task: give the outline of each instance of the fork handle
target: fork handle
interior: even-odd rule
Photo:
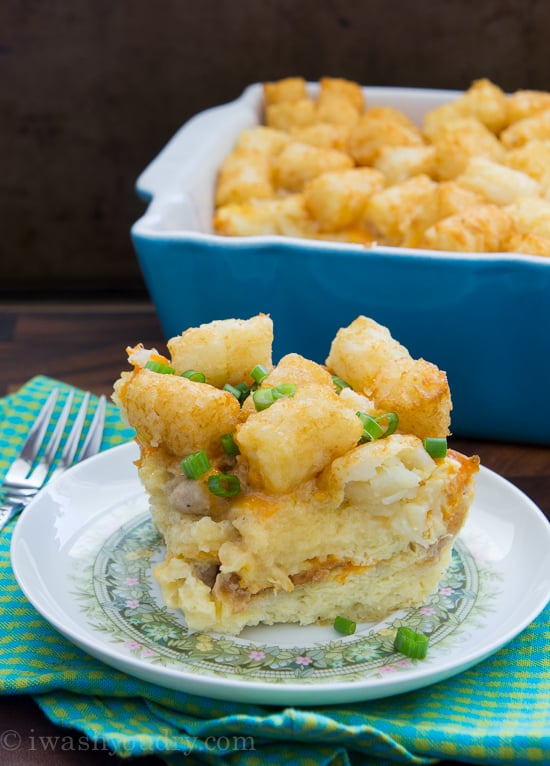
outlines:
[[[0,505],[0,530],[13,518],[19,514],[23,509],[26,505],[23,503],[17,503],[8,503],[4,505]]]

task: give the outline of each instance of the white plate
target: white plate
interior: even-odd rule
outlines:
[[[360,624],[354,636],[342,637],[329,626],[302,627],[287,625],[247,629],[238,637],[188,632],[180,615],[164,607],[150,567],[163,556],[163,547],[149,519],[146,500],[133,463],[137,456],[137,446],[127,443],[79,464],[53,482],[27,507],[14,531],[11,552],[14,573],[25,595],[48,622],[78,646],[109,665],[151,683],[219,699],[266,704],[330,704],[379,698],[417,689],[449,677],[481,661],[513,638],[542,611],[550,595],[550,526],[534,503],[506,480],[482,467],[474,503],[453,555],[452,563],[436,594],[422,608],[400,611],[379,624]],[[396,625],[405,624],[431,635],[427,659],[413,662],[391,650]]]

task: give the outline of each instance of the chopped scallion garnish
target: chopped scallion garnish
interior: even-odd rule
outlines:
[[[365,413],[358,411],[356,413],[363,425],[363,433],[360,441],[363,442],[373,441],[379,439],[385,431],[377,422],[375,418]]]
[[[287,383],[278,385],[272,388],[273,396],[274,400],[282,398],[291,397],[295,395],[297,388],[296,384]]]
[[[228,383],[223,386],[223,390],[227,391],[234,395],[241,405],[250,393],[250,388],[244,381],[234,386]]]
[[[224,450],[226,454],[231,455],[237,455],[240,451],[238,446],[235,441],[232,433],[228,433],[221,436],[220,439]]]
[[[363,433],[360,440],[361,443],[377,440],[390,435],[395,432],[399,421],[397,413],[391,412],[379,416],[375,417],[359,411],[356,413],[363,425]],[[379,423],[387,419],[388,424],[385,430]]]
[[[200,450],[185,457],[180,463],[181,468],[189,479],[197,479],[212,467],[205,450]]]
[[[376,417],[376,421],[379,423],[384,420],[388,420],[388,425],[381,438],[384,438],[392,434],[396,431],[399,421],[398,415],[394,412],[390,412]]]
[[[344,380],[338,376],[336,375],[332,375],[332,381],[335,386],[338,389],[339,393],[342,389],[347,388],[352,388],[352,386]]]
[[[340,633],[347,635],[351,635],[355,633],[356,629],[356,623],[353,621],[343,617],[337,616],[334,620],[333,625],[334,629]]]
[[[241,490],[240,480],[236,475],[230,474],[219,474],[214,474],[208,477],[208,488],[214,495],[222,497],[235,497]]]
[[[273,388],[266,388],[262,389],[258,389],[252,393],[255,408],[258,412],[267,408],[272,405],[274,401],[273,392]]]
[[[258,364],[251,370],[250,374],[253,379],[257,384],[261,384],[263,380],[267,377],[269,373],[267,369],[264,365]]]
[[[249,385],[245,382],[241,382],[234,387],[241,392],[241,402],[243,402],[249,394],[251,389]]]
[[[445,457],[447,453],[447,439],[445,438],[426,437],[423,441],[424,448],[432,458],[436,459]]]
[[[257,411],[260,411],[267,408],[273,404],[276,399],[293,397],[296,392],[297,388],[296,384],[287,383],[268,388],[261,388],[254,391],[252,395],[255,407]]]
[[[181,376],[193,381],[202,383],[206,382],[206,377],[204,373],[190,369],[183,372]]]
[[[153,360],[148,360],[145,365],[145,369],[158,373],[165,374],[174,374],[174,368],[169,365]]]
[[[223,387],[223,391],[224,390],[234,395],[237,400],[241,401],[242,391],[236,387],[231,385],[231,384],[226,383]]]
[[[422,659],[426,657],[429,640],[426,634],[414,632],[411,628],[404,626],[400,626],[397,631],[394,642],[394,650],[414,659]]]

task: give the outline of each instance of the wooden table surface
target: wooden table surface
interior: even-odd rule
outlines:
[[[111,394],[113,381],[126,366],[125,348],[138,342],[164,349],[162,332],[153,308],[148,302],[110,303],[43,303],[28,304],[0,303],[0,397],[15,390],[35,374],[45,374],[99,394]],[[120,760],[84,741],[79,734],[55,726],[48,721],[29,696],[0,696],[0,765],[5,766],[25,766],[35,764],[46,766],[114,766]],[[482,464],[505,477],[529,495],[550,519],[550,450],[547,446],[460,439],[454,437],[449,441],[453,447],[467,454],[479,454]],[[159,766],[162,762],[155,757],[136,759],[140,766]],[[2,739],[4,732],[16,733]],[[3,740],[9,746],[2,749]],[[21,744],[10,749],[16,741]]]

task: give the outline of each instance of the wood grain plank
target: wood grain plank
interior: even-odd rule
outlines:
[[[92,391],[97,394],[110,394],[114,380],[126,365],[125,348],[138,342],[161,349],[165,346],[162,331],[153,307],[149,303],[79,304],[35,304],[4,305],[0,310],[0,395],[15,391],[35,374],[44,374]]]

